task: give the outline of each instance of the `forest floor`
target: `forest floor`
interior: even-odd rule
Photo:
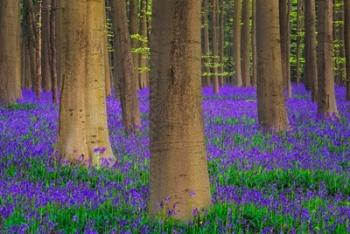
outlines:
[[[0,233],[212,233],[346,233],[350,231],[350,102],[345,102],[343,88],[337,88],[338,107],[341,115],[339,120],[323,120],[316,117],[316,105],[311,102],[309,94],[300,86],[294,86],[294,97],[287,102],[291,130],[283,134],[263,134],[257,126],[256,97],[254,89],[223,88],[219,96],[214,95],[209,88],[204,89],[204,105],[205,126],[213,204],[212,208],[207,214],[197,217],[193,223],[186,225],[177,223],[170,218],[153,220],[147,214],[149,154],[148,121],[148,90],[143,90],[140,95],[143,126],[138,136],[126,137],[123,132],[119,102],[109,97],[108,104],[109,126],[113,149],[120,162],[113,168],[95,169],[57,164],[52,155],[56,140],[58,112],[58,108],[50,103],[50,94],[44,94],[41,100],[36,101],[31,92],[25,92],[23,101],[18,104],[0,108]]]

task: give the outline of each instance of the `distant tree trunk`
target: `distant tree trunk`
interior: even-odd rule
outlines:
[[[46,91],[51,91],[51,80],[52,82],[51,76],[50,59],[49,61],[50,53],[50,14],[51,0],[42,0],[42,19],[41,23],[42,27],[42,32],[41,36],[42,40],[41,47],[42,45],[41,51],[42,55],[41,56],[41,63],[43,82],[43,89]]]
[[[265,130],[278,132],[287,130],[288,126],[288,120],[285,105],[285,98],[283,94],[283,76],[281,54],[279,15],[279,1],[275,0],[265,1],[261,0],[257,0],[256,5],[257,23],[256,27],[257,33],[257,61],[258,65],[257,72],[257,86],[258,108],[258,115],[260,124]]]
[[[301,44],[301,39],[302,17],[303,9],[302,5],[302,0],[298,0],[297,5],[297,40],[296,44],[297,48],[296,47],[297,52],[296,57],[296,79],[297,83],[300,83],[301,77],[301,50],[300,52]],[[311,89],[311,87],[306,87],[309,89]]]
[[[335,61],[334,65],[335,83],[339,85],[343,85],[344,84],[345,76],[345,64],[342,60],[342,58],[345,58],[345,45],[343,44],[344,40],[344,21],[345,21],[344,17],[343,4],[342,5],[340,1],[339,4],[334,4],[334,13],[333,11],[334,19],[333,18],[334,31],[333,29],[334,40],[333,44],[335,44],[334,49],[334,61]],[[338,0],[334,2],[337,2],[342,0]]]
[[[118,92],[120,97],[124,127],[127,134],[134,133],[141,125],[141,119],[140,115],[138,98],[137,93],[137,89],[136,85],[137,81],[133,67],[133,62],[131,50],[131,44],[128,27],[126,11],[126,6],[125,1],[115,0],[112,1],[113,17],[113,26],[115,34],[115,38],[114,43],[116,50],[116,56],[115,65],[117,73],[118,80]]]
[[[283,77],[283,82],[284,92],[285,96],[289,98],[290,97],[292,96],[291,84],[290,65],[289,58],[290,60],[290,14],[291,4],[290,0],[279,0],[279,11],[280,16],[279,20],[280,24],[281,44],[282,65]]]
[[[37,97],[40,97],[42,90],[42,80],[41,53],[41,48],[42,40],[41,33],[42,35],[41,26],[41,3],[40,1],[35,4],[37,4],[34,13],[35,24],[36,42],[36,81],[37,83],[35,88],[35,92]]]
[[[249,41],[250,35],[250,29],[249,31],[250,26],[251,6],[250,8],[251,2],[251,0],[243,0],[243,14],[242,12],[243,23],[241,39],[242,49],[242,75],[243,87],[247,87],[251,86],[250,77],[250,72],[249,68],[250,62],[250,39]]]
[[[328,0],[318,0],[318,44],[317,50],[319,86],[318,109],[319,115],[326,117],[334,117],[338,115],[335,93],[334,80],[333,63],[332,59],[333,53],[333,2]]]
[[[225,81],[224,76],[225,69],[224,68],[225,50],[224,51],[225,45],[225,19],[224,4],[224,0],[221,0],[219,1],[220,5],[220,12],[218,16],[220,24],[219,27],[219,51],[220,63],[219,80],[220,86],[223,86]]]
[[[242,85],[242,81],[241,60],[241,21],[242,5],[241,0],[234,0],[234,16],[233,37],[233,60],[235,76],[235,82],[234,82],[236,86],[241,87]]]
[[[218,21],[217,23],[218,16],[217,18],[218,12],[218,0],[212,0],[212,8],[213,6],[212,13],[212,17],[211,22],[212,20],[212,48],[213,54],[212,58],[213,68],[212,67],[213,75],[213,89],[215,94],[218,94],[220,85],[219,86],[218,70],[219,52],[218,33]]]
[[[129,5],[129,21],[130,35],[135,36],[137,35],[135,34],[139,34],[139,29],[138,10],[138,0],[130,0]],[[139,67],[140,55],[141,54],[133,52],[135,53],[132,53],[133,59],[134,73],[138,79],[139,75]],[[138,38],[133,37],[131,40],[131,45],[132,49],[136,49],[139,47],[139,43]],[[140,80],[137,80],[136,85],[137,85],[137,89],[139,89],[141,85],[139,81]]]
[[[210,0],[203,0],[203,25],[204,23],[203,30],[203,56],[204,56],[202,68],[204,72],[205,76],[204,77],[204,82],[206,86],[209,86],[211,84],[210,80],[210,76],[211,70],[209,65],[211,61],[210,56],[210,50],[209,31],[208,13],[209,9],[208,2]]]
[[[110,144],[107,124],[106,101],[105,83],[104,28],[104,0],[98,0],[90,1],[82,0],[58,0],[59,17],[58,22],[59,63],[59,74],[63,83],[61,96],[59,124],[58,149],[60,154],[63,159],[73,163],[81,163],[98,167],[105,164],[106,161],[113,163],[115,160]]]
[[[16,102],[17,98],[21,98],[21,54],[20,23],[20,5],[19,0],[2,0],[0,3],[0,43],[1,47],[0,52],[0,103],[4,104],[8,104]]]
[[[49,55],[50,65],[50,69],[51,85],[52,97],[53,103],[58,104],[58,99],[59,91],[57,73],[57,55],[56,44],[57,46],[56,37],[56,24],[57,0],[51,0],[50,24],[50,51]]]
[[[316,31],[316,9],[315,0],[309,0],[305,2],[305,59],[305,69],[304,73],[305,81],[308,85],[307,86],[311,89],[312,95],[312,99],[315,103],[317,101],[318,87],[317,64],[317,59],[316,52],[317,48]]]
[[[37,23],[41,21],[41,4],[39,1],[35,7],[32,0],[27,0],[24,2],[26,6],[28,11],[26,20],[28,20],[29,31],[30,39],[30,51],[32,71],[33,75],[32,75],[35,93],[37,98],[39,98],[41,94],[42,88],[42,84],[41,61],[41,25]]]
[[[256,48],[256,0],[252,0],[252,25],[251,34],[252,52],[252,73],[251,82],[252,86],[256,87],[257,77],[257,67]]]
[[[204,128],[202,116],[202,106],[200,80],[201,62],[200,57],[201,53],[200,44],[200,23],[201,1],[195,0],[153,0],[153,7],[154,14],[152,36],[152,65],[150,127],[151,136],[150,199],[149,208],[151,214],[161,214],[165,216],[167,211],[171,210],[175,218],[188,221],[192,219],[195,210],[207,209],[211,202],[209,181],[204,136]]]
[[[144,49],[148,47],[148,38],[147,17],[147,1],[145,0],[141,0],[140,3],[140,34],[142,38],[141,43],[140,43],[142,48],[144,48]],[[139,64],[140,68],[139,77],[140,88],[142,89],[148,86],[148,72],[149,74],[148,67],[149,63],[147,54],[143,51],[140,56],[139,59]]]
[[[345,28],[344,35],[345,52],[346,60],[346,80],[347,88],[346,97],[350,102],[350,0],[344,0],[344,10],[345,16],[344,21],[344,30]]]
[[[32,76],[30,57],[29,44],[28,35],[25,35],[26,33],[22,31],[22,40],[23,58],[22,68],[23,72],[22,73],[23,85],[22,87],[26,89],[31,90],[32,88]],[[25,25],[22,26],[25,27]]]

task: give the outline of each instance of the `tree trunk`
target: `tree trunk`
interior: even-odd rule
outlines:
[[[63,83],[61,97],[59,123],[58,150],[63,159],[73,163],[81,163],[98,167],[115,161],[109,140],[109,136],[107,124],[106,101],[105,83],[104,26],[104,0],[98,0],[91,1],[81,0],[61,0],[58,1],[59,23],[58,29],[59,41],[59,74]]]
[[[252,52],[252,75],[251,82],[252,86],[256,87],[257,77],[257,69],[256,46],[256,0],[252,0],[252,29],[251,34]]]
[[[141,40],[141,48],[146,49],[148,48],[148,39],[147,18],[147,1],[145,0],[141,0],[140,9],[140,34],[142,39]],[[144,49],[139,57],[139,67],[140,65],[139,77],[140,89],[142,89],[148,86],[148,72],[149,74],[148,67],[149,63],[148,60],[148,56],[145,51]]]
[[[234,35],[233,36],[233,63],[235,75],[235,85],[239,87],[243,86],[242,85],[242,81],[241,60],[241,21],[242,5],[241,0],[234,0],[234,26],[233,31]]]
[[[41,56],[41,65],[42,71],[43,89],[46,91],[51,91],[52,87],[51,88],[51,83],[52,79],[51,76],[50,59],[49,61],[50,53],[50,14],[51,0],[42,0],[42,19],[41,23],[42,27],[42,31],[41,35],[42,39],[41,47],[42,45],[41,51],[42,55]]]
[[[281,44],[282,65],[283,77],[283,87],[285,96],[289,98],[292,95],[291,88],[290,63],[289,64],[290,52],[290,12],[291,4],[290,0],[279,0],[279,6],[280,16],[279,20],[280,24]]]
[[[224,0],[220,0],[219,3],[220,11],[218,16],[219,26],[219,56],[220,60],[219,81],[220,86],[224,86],[225,80],[224,78],[225,68],[224,64],[225,62],[225,21]]]
[[[59,90],[58,86],[57,69],[57,55],[56,44],[57,46],[56,39],[56,24],[57,0],[51,0],[50,24],[50,51],[49,55],[50,63],[50,67],[51,87],[52,97],[53,103],[58,104],[59,99],[58,101]]]
[[[334,1],[340,4],[334,4],[334,10],[333,15],[334,17],[333,22],[334,28],[333,32],[334,38],[333,42],[334,46],[334,53],[333,57],[335,62],[334,65],[335,84],[339,85],[343,85],[344,84],[345,76],[345,63],[341,60],[346,57],[345,56],[345,52],[344,37],[344,29],[345,31],[344,24],[345,20],[344,15],[345,12],[343,10],[344,5],[343,5],[341,0]]]
[[[299,85],[301,78],[301,58],[302,56],[300,52],[301,44],[301,37],[302,19],[301,21],[303,11],[302,4],[302,0],[298,0],[297,5],[297,36],[296,47],[297,45],[296,52],[297,52],[296,59],[296,80]],[[309,89],[311,89],[311,87],[306,87]]]
[[[215,94],[218,94],[219,92],[220,87],[218,75],[219,51],[218,32],[218,21],[217,23],[218,16],[217,18],[218,12],[218,0],[212,0],[212,8],[213,6],[212,13],[212,20],[211,18],[212,24],[212,49],[213,53],[212,60],[213,82],[213,90]]]
[[[124,127],[126,134],[133,133],[141,126],[141,122],[137,92],[137,88],[136,85],[137,81],[133,67],[133,63],[131,49],[131,44],[129,34],[126,11],[126,6],[125,1],[115,0],[112,1],[113,17],[113,25],[115,34],[115,38],[114,43],[116,50],[116,57],[115,66],[118,72],[117,77],[119,78],[118,85],[119,87],[118,92],[120,97]]]
[[[163,214],[167,212],[171,213],[175,218],[183,220],[192,220],[194,211],[208,208],[211,202],[204,136],[204,126],[202,116],[202,106],[200,78],[201,65],[200,26],[201,0],[154,0],[153,7],[154,12],[152,38],[152,64],[150,130],[151,134],[151,161],[150,184],[150,200],[149,207],[151,214]]]
[[[283,92],[283,84],[280,36],[279,13],[279,0],[273,0],[269,1],[257,0],[256,3],[257,26],[256,24],[257,38],[257,61],[258,65],[257,72],[257,86],[258,108],[258,115],[260,124],[266,131],[275,131],[277,132],[287,130],[288,126],[288,120],[285,106],[285,102]]]
[[[204,60],[203,58],[204,63],[202,66],[204,73],[204,82],[206,86],[209,86],[211,84],[210,79],[211,74],[210,63],[211,62],[210,55],[210,50],[209,31],[209,23],[208,16],[209,6],[208,1],[210,0],[203,0],[203,25],[204,23],[203,30],[203,54]]]
[[[35,7],[32,0],[25,0],[25,4],[27,8],[27,16],[26,20],[28,21],[29,33],[30,37],[29,38],[30,42],[29,47],[30,45],[30,53],[32,77],[34,86],[34,90],[37,98],[39,98],[41,94],[42,88],[42,84],[41,61],[41,26],[37,23],[41,21],[40,17],[41,13],[41,4],[39,1]]]
[[[345,15],[344,20],[344,41],[345,47],[346,65],[346,82],[347,86],[346,99],[350,101],[350,0],[344,0],[344,11]]]
[[[16,102],[17,98],[21,98],[21,55],[20,22],[20,5],[19,0],[2,0],[0,3],[0,43],[1,47],[0,52],[0,103],[4,104],[8,104]]]
[[[111,79],[112,79],[111,74],[110,56],[109,51],[109,45],[108,34],[107,19],[106,6],[105,4],[104,10],[104,14],[105,36],[105,43],[104,47],[105,51],[104,53],[105,57],[105,80],[106,84],[105,87],[106,95],[107,97],[111,95],[112,90]]]
[[[317,53],[318,65],[318,78],[319,86],[318,109],[318,114],[325,117],[336,117],[338,113],[335,94],[334,80],[333,61],[332,56],[333,58],[333,2],[328,0],[318,0],[318,36],[317,34],[318,41]]]
[[[23,34],[22,41],[22,46],[24,50],[24,61],[22,64],[23,69],[23,73],[22,75],[24,80],[24,84],[23,88],[30,90],[32,90],[32,84],[33,80],[32,76],[33,72],[32,73],[31,58],[31,51],[30,42],[27,34],[29,33],[23,31],[22,36]],[[23,27],[26,27],[26,25],[27,24],[23,23]]]
[[[139,28],[138,13],[138,9],[137,5],[138,1],[136,0],[130,0],[129,5],[129,16],[130,34],[132,37],[131,41],[131,45],[133,50],[137,49],[139,46],[139,41],[137,37],[139,33]],[[132,53],[133,58],[133,62],[134,70],[136,77],[139,77],[139,68],[140,54],[135,52]],[[139,81],[137,79],[136,86],[137,84],[137,89],[139,89],[141,85]]]
[[[305,59],[305,69],[304,73],[305,81],[308,85],[307,86],[311,89],[312,95],[312,99],[315,103],[317,101],[318,87],[317,64],[317,59],[316,52],[317,48],[316,31],[316,9],[315,0],[309,0],[305,2]]]
[[[250,73],[249,67],[250,61],[250,39],[249,41],[250,35],[249,31],[250,26],[251,6],[250,8],[251,2],[252,1],[248,0],[243,0],[243,14],[242,12],[243,23],[241,39],[242,49],[242,77],[243,87],[247,87],[251,86]]]

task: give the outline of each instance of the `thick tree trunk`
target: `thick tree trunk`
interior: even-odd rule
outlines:
[[[17,99],[21,97],[21,55],[20,22],[20,5],[19,0],[2,0],[0,3],[0,43],[1,47],[0,52],[0,103],[5,104],[15,103]]]
[[[215,94],[218,94],[219,92],[220,87],[218,75],[219,51],[218,32],[218,21],[217,23],[218,15],[218,0],[212,0],[212,20],[211,18],[212,24],[212,49],[213,53],[212,60],[212,68],[213,74],[212,78],[213,82],[213,90]]]
[[[50,58],[49,60],[50,54],[50,16],[51,0],[43,0],[42,3],[42,19],[41,23],[42,27],[42,31],[41,35],[42,39],[41,47],[42,45],[41,51],[42,55],[41,56],[41,65],[42,71],[43,89],[46,91],[51,91],[52,87],[51,86],[51,75]]]
[[[346,60],[346,80],[347,88],[346,97],[350,102],[350,0],[344,0],[344,10],[345,14],[344,23],[344,30],[345,28],[344,35],[345,52]]]
[[[153,5],[154,15],[152,37],[152,64],[150,129],[151,133],[151,161],[150,184],[150,200],[149,207],[151,214],[156,214],[171,211],[175,218],[186,220],[192,219],[194,211],[208,208],[211,202],[205,145],[204,140],[204,128],[202,116],[200,73],[201,69],[200,24],[201,0],[154,0]]]
[[[256,0],[252,0],[252,25],[251,34],[252,52],[252,73],[251,82],[252,86],[256,87],[257,77],[257,69],[256,44]]]
[[[305,81],[308,85],[307,86],[311,89],[312,95],[312,99],[315,103],[317,101],[318,87],[317,64],[317,59],[316,52],[317,48],[316,31],[316,9],[315,0],[309,0],[305,2],[305,59],[305,69],[304,73]]]
[[[133,67],[133,62],[131,50],[131,44],[129,34],[126,11],[126,5],[124,1],[116,0],[112,1],[113,17],[113,24],[115,35],[115,39],[114,43],[116,50],[116,55],[115,66],[117,70],[118,83],[119,87],[118,91],[120,98],[122,110],[123,121],[126,133],[133,133],[141,126],[141,122],[137,92],[137,88],[136,85],[137,81]]]
[[[288,127],[288,120],[285,105],[285,98],[283,94],[283,76],[281,54],[279,15],[279,0],[263,1],[265,0],[257,0],[256,5],[257,23],[256,27],[257,33],[257,61],[258,65],[257,72],[257,86],[258,108],[258,115],[260,124],[266,131],[285,131]]]
[[[104,0],[98,0],[93,1],[79,0],[72,1],[68,0],[58,0],[59,24],[58,30],[59,38],[59,75],[63,82],[61,98],[59,126],[58,147],[59,152],[63,159],[73,163],[82,163],[99,167],[107,162],[114,163],[114,158],[109,140],[109,136],[107,123],[105,81],[104,32]]]
[[[243,0],[243,14],[242,12],[243,23],[241,39],[242,49],[242,77],[243,87],[247,87],[251,86],[250,72],[249,68],[250,60],[250,29],[249,31],[250,25],[251,8],[250,6],[251,4],[251,0]]]
[[[279,0],[279,6],[280,16],[279,20],[280,24],[281,44],[282,65],[283,77],[283,82],[284,92],[285,96],[289,98],[292,94],[291,85],[290,64],[289,62],[290,54],[290,11],[291,5],[290,0]]]
[[[335,94],[334,80],[333,61],[332,56],[333,58],[333,2],[328,0],[318,0],[318,44],[317,50],[318,68],[319,97],[318,98],[318,111],[319,115],[326,117],[336,117],[338,113]]]
[[[233,55],[234,77],[234,84],[239,87],[241,87],[243,82],[242,81],[241,60],[241,21],[242,5],[241,0],[234,0],[234,15],[233,36]]]

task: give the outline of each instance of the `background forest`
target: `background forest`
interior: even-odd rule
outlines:
[[[61,0],[0,0],[0,233],[350,233],[350,0]]]

